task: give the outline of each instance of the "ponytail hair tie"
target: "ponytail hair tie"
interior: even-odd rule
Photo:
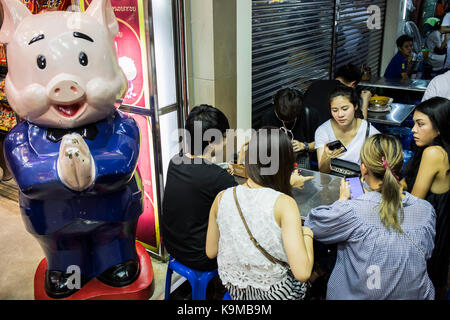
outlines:
[[[395,174],[386,160],[384,156],[381,159],[384,167],[385,169],[390,171],[399,183],[399,177]]]

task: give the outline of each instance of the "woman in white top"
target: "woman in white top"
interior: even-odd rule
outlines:
[[[294,164],[294,155],[291,143],[286,134],[277,129],[261,129],[251,139],[245,156],[246,172],[249,178],[245,184],[235,188],[230,188],[218,194],[211,208],[206,243],[206,254],[211,259],[217,256],[218,270],[222,282],[234,300],[285,300],[304,299],[306,291],[306,282],[310,276],[313,264],[313,234],[309,228],[302,227],[298,205],[292,197],[290,180]],[[239,212],[237,202],[252,235],[271,257],[269,258],[259,250],[251,240]],[[276,169],[273,173],[263,171],[275,165]],[[261,156],[270,154],[270,162],[265,161]],[[234,197],[236,191],[237,204]]]
[[[360,156],[361,148],[366,138],[380,132],[366,121],[355,116],[358,113],[362,113],[358,110],[359,104],[359,98],[354,89],[344,86],[339,86],[330,93],[330,105],[332,118],[321,125],[315,132],[315,140],[319,169],[322,173],[329,173],[331,170],[331,159],[336,158],[352,162],[359,165],[361,161]],[[342,148],[331,151],[328,147],[328,143],[336,140],[340,140],[347,150],[345,153]]]

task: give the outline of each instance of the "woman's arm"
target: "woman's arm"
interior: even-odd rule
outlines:
[[[362,100],[361,110],[363,115],[363,119],[366,120],[367,120],[368,112],[368,108],[370,100],[371,96],[372,98],[372,93],[368,90],[363,90],[360,95]]]
[[[341,148],[334,150],[331,151],[328,147],[328,141],[324,146],[323,148],[319,148],[315,150],[317,150],[317,154],[319,171],[325,173],[329,173],[331,170],[331,159],[339,157],[343,152],[343,149]]]
[[[294,140],[292,141],[293,147],[294,152],[300,152],[306,149],[304,143],[297,140]],[[315,143],[314,141],[312,142],[304,142],[307,143],[308,145],[308,152],[313,152],[315,148]]]
[[[291,186],[296,188],[303,189],[304,187],[305,182],[311,180],[315,178],[312,176],[308,176],[306,177],[301,175],[296,172],[295,172],[291,174],[290,181]]]
[[[439,32],[445,34],[450,33],[450,26],[441,26]]]
[[[447,44],[448,40],[448,34],[445,34],[444,36],[444,40],[443,40],[439,49],[443,50],[446,49]],[[446,54],[446,53],[447,52],[443,53]]]
[[[277,200],[275,204],[274,211],[275,219],[279,221],[282,232],[282,238],[284,247],[292,273],[298,281],[305,282],[310,278],[314,260],[312,232],[309,228],[302,228],[299,209],[294,199],[286,195],[281,195]]]
[[[426,148],[423,152],[420,164],[418,173],[411,194],[419,198],[424,199],[428,193],[439,170],[440,164],[443,161],[444,157],[443,151],[439,147],[433,146]]]
[[[404,190],[408,190],[408,188],[407,183],[405,178],[401,179],[403,180],[400,180],[400,184],[403,189]]]
[[[216,221],[217,218],[218,206],[224,191],[223,191],[217,195],[214,201],[210,210],[209,220],[207,232],[206,247],[206,254],[208,258],[213,259],[217,256],[218,252],[218,248],[220,233],[219,228]]]
[[[318,148],[316,149],[318,162],[319,171],[323,173],[329,173],[331,170],[330,166],[331,164],[331,160],[324,151],[324,147],[322,148]]]

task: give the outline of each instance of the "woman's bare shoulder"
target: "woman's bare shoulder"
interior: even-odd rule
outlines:
[[[292,211],[296,211],[298,210],[298,206],[296,202],[292,197],[285,194],[280,194],[275,203],[274,210],[277,213],[283,214],[286,212]]]
[[[448,155],[444,148],[440,146],[434,145],[436,146],[430,146],[425,148],[422,155],[422,161],[426,161],[430,163],[437,164],[443,162],[448,159]]]

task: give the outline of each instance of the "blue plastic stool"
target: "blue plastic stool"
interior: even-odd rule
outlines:
[[[192,300],[206,300],[206,291],[209,281],[217,275],[218,275],[218,270],[208,271],[200,271],[192,269],[175,260],[174,258],[170,256],[168,266],[166,278],[165,293],[165,300],[169,300],[170,294],[172,273],[174,271],[186,278],[190,282],[192,289]]]
[[[228,291],[227,290],[222,300],[232,300],[232,299]]]

